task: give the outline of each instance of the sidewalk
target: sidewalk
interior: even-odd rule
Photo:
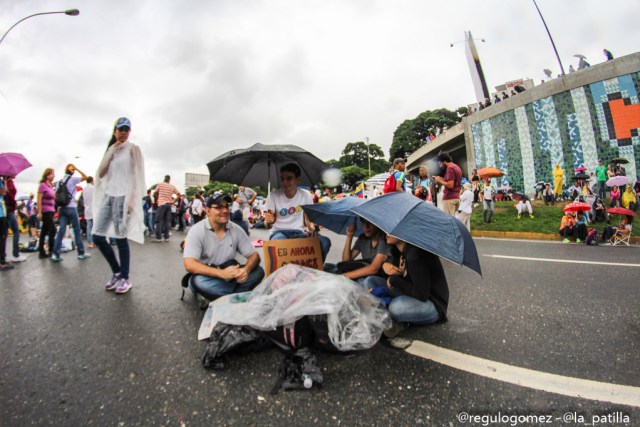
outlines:
[[[501,238],[548,241],[562,241],[560,234],[536,233],[519,232],[497,231],[471,230],[471,235],[474,237]],[[630,241],[631,245],[640,245],[640,237],[631,236]]]

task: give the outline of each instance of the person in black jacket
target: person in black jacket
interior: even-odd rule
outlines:
[[[379,287],[387,287],[388,293],[392,298],[389,309],[392,319],[398,322],[425,325],[440,322],[445,322],[449,296],[449,289],[442,265],[438,256],[391,236],[387,236],[387,243],[394,246],[392,250],[392,261],[383,263],[383,270],[390,276],[386,280],[380,277],[371,276],[366,279],[365,287],[372,289]]]

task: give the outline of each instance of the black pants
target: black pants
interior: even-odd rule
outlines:
[[[156,224],[155,233],[157,240],[164,236],[165,239],[169,239],[169,234],[171,227],[171,222],[172,216],[171,209],[171,205],[172,204],[168,203],[161,206],[159,206],[156,212]]]
[[[44,246],[45,237],[48,236],[48,252],[51,253],[53,249],[55,238],[56,232],[57,232],[53,217],[54,217],[54,212],[42,212],[42,218],[43,222],[39,240],[39,253],[42,255],[46,255],[45,251]]]
[[[568,238],[568,236],[572,236],[573,234],[573,228],[568,226],[566,226],[558,232],[564,238]]]
[[[585,224],[578,224],[576,227],[575,231],[575,235],[577,239],[579,239],[583,241],[586,239],[587,233],[587,228]]]
[[[0,264],[4,264],[6,261],[6,240],[8,232],[7,218],[3,216],[4,217],[0,217]]]

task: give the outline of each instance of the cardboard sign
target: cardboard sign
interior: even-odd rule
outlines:
[[[263,246],[266,277],[279,268],[287,264],[291,263],[321,270],[323,265],[319,237],[310,237],[308,238],[303,238],[283,240],[265,241]]]

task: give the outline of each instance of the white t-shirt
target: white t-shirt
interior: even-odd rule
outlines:
[[[490,201],[488,200],[493,200],[495,193],[493,186],[489,185],[485,185],[483,192],[483,194],[484,200]]]
[[[194,215],[199,216],[201,215],[204,209],[203,204],[201,200],[197,198],[194,198],[191,205],[191,208]]]
[[[286,197],[282,189],[279,189],[269,194],[266,201],[266,209],[274,212],[276,216],[275,222],[270,233],[280,230],[297,230],[304,231],[304,214],[302,209],[302,205],[313,204],[313,199],[310,193],[303,189],[298,188],[294,197],[290,199]]]
[[[89,220],[93,219],[93,196],[94,184],[87,184],[83,191],[82,190],[83,195],[83,199],[85,208],[85,219]]]

